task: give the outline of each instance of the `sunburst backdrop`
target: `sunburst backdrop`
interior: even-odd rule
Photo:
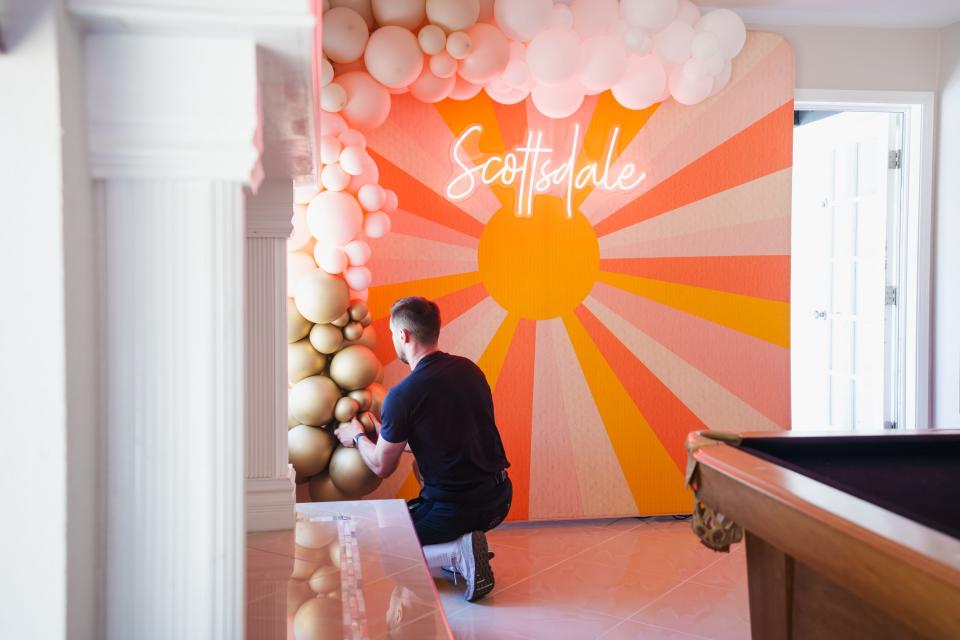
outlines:
[[[443,316],[441,349],[471,358],[483,369],[494,393],[497,419],[510,462],[515,491],[511,520],[689,512],[691,500],[683,487],[685,435],[695,429],[772,430],[789,428],[789,280],[793,57],[790,46],[778,35],[751,32],[725,91],[694,107],[668,101],[639,112],[621,108],[608,92],[591,98],[569,120],[550,120],[526,103],[503,106],[481,94],[471,100],[427,104],[396,95],[388,121],[368,135],[368,149],[380,168],[381,183],[398,192],[401,209],[393,215],[393,233],[374,244],[370,301],[388,388],[409,373],[392,350],[388,326],[389,305],[400,296],[421,295],[437,300]],[[535,198],[532,216],[517,217],[513,188],[481,186],[470,198],[453,204],[441,194],[452,174],[450,150],[457,135],[474,123],[484,127],[473,161],[523,145],[528,130],[543,131],[550,147],[568,150],[575,123],[580,125],[579,160],[602,162],[613,127],[621,128],[613,168],[630,161],[648,174],[638,189],[628,192],[576,191],[571,219],[565,213],[562,190]],[[412,496],[417,488],[408,466],[383,485],[372,497]]]

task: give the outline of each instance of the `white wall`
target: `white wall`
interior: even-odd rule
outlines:
[[[939,96],[939,125],[934,227],[934,297],[933,304],[934,334],[932,354],[933,366],[933,422],[934,426],[960,428],[960,179],[960,68],[960,22],[942,31]]]

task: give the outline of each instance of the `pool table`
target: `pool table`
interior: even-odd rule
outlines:
[[[792,432],[732,434],[700,431],[689,435],[687,480],[695,495],[694,530],[708,547],[724,551],[745,537],[752,638],[761,640],[849,638],[960,638],[960,431],[927,431],[908,432],[846,433],[815,434]]]

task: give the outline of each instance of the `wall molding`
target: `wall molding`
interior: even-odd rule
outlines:
[[[288,530],[293,528],[295,523],[295,486],[293,480],[292,471],[288,471],[289,475],[285,478],[247,478],[245,486],[246,504],[246,528],[247,532],[258,531]]]

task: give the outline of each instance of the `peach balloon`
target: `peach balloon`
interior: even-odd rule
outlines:
[[[329,0],[330,8],[345,7],[354,10],[363,18],[368,28],[372,28],[374,23],[374,16],[371,5],[371,0]]]
[[[577,34],[570,28],[554,27],[540,33],[532,40],[527,48],[526,61],[531,74],[541,84],[560,84],[572,78],[579,68],[580,62],[580,40]]]
[[[380,238],[389,233],[391,226],[391,222],[387,214],[381,211],[368,213],[363,224],[363,230],[366,235],[374,239]]]
[[[484,89],[491,99],[501,104],[507,105],[519,103],[529,96],[529,92],[522,89],[518,89],[508,86],[501,78],[497,78],[484,85]]]
[[[351,266],[362,266],[367,263],[371,256],[371,249],[368,243],[362,240],[355,240],[345,245],[343,250],[345,253]]]
[[[481,84],[489,82],[500,75],[504,70],[510,60],[510,49],[508,40],[499,29],[491,25],[480,23],[474,25],[466,32],[472,43],[472,47],[469,53],[463,60],[460,66],[459,72],[462,77],[471,82]]]
[[[332,82],[322,88],[320,97],[321,107],[324,111],[336,113],[342,110],[346,104],[347,100],[347,95],[342,86],[334,82]]]
[[[368,157],[365,150],[359,146],[349,146],[342,151],[340,157],[340,165],[343,170],[351,176],[357,176],[362,174],[365,166],[365,159]]]
[[[426,14],[428,19],[432,24],[440,26],[447,32],[462,31],[475,24],[480,14],[480,7],[479,0],[426,0]]]
[[[287,252],[293,252],[299,250],[306,246],[310,242],[311,236],[306,221],[307,205],[294,205],[292,217],[292,230],[291,234],[287,240]]]
[[[548,26],[553,12],[553,0],[496,0],[494,7],[494,15],[497,23],[507,36],[514,40],[526,42],[531,40]]]
[[[436,103],[446,98],[455,85],[457,79],[452,75],[442,79],[430,71],[429,65],[425,65],[419,77],[409,87],[410,93],[418,100],[425,103]]]
[[[373,211],[380,210],[383,206],[386,199],[386,192],[382,187],[376,184],[368,184],[361,187],[358,191],[357,198],[363,208],[367,211]]]
[[[362,209],[354,197],[348,193],[335,191],[326,191],[319,194],[308,206],[307,221],[311,234],[318,241],[318,245],[333,246],[341,246],[354,239],[360,231],[363,221]]]
[[[294,294],[296,286],[301,277],[308,273],[315,271],[317,267],[313,257],[306,253],[300,251],[289,253],[287,259],[287,296],[291,298]]]
[[[352,290],[363,290],[368,288],[371,282],[372,275],[369,269],[364,266],[348,267],[344,272],[344,278]]]
[[[340,63],[348,63],[359,59],[363,53],[368,41],[369,33],[367,23],[360,14],[350,8],[340,7],[331,9],[323,14],[321,43],[323,48],[323,52],[330,60]]]
[[[446,52],[453,58],[457,60],[462,60],[468,56],[472,47],[472,42],[470,38],[466,33],[458,31],[450,34],[447,39],[446,46]]]
[[[367,144],[365,136],[359,131],[354,129],[348,129],[338,135],[337,138],[343,147],[352,146],[357,146],[363,149],[366,149]]]
[[[335,135],[323,135],[320,139],[319,146],[320,158],[320,162],[324,164],[332,164],[338,162],[340,154],[342,150],[342,144]]]
[[[396,192],[390,189],[384,189],[385,197],[385,201],[382,210],[386,213],[391,213],[398,208],[399,202]]]
[[[583,43],[581,54],[581,66],[579,76],[581,84],[589,91],[605,91],[621,80],[626,70],[627,62],[627,54],[620,40],[613,36],[597,36],[589,39]]]
[[[341,191],[347,188],[350,180],[350,176],[343,169],[339,163],[326,165],[321,172],[321,183],[325,189],[332,191]]]
[[[348,98],[346,106],[340,113],[347,124],[354,129],[367,130],[374,129],[384,122],[389,115],[391,102],[389,92],[369,74],[363,71],[354,71],[342,75],[337,78],[337,82],[346,90]]]
[[[574,0],[570,6],[573,17],[573,27],[581,37],[585,38],[606,35],[615,21],[619,19],[620,8],[618,0]]]
[[[401,88],[406,87],[416,80],[422,70],[423,58],[417,38],[407,29],[397,26],[386,26],[378,29],[371,34],[364,53],[364,61],[368,72],[383,85],[390,88]]]
[[[469,100],[478,94],[483,88],[481,85],[472,83],[461,77],[457,76],[455,85],[449,97],[455,100]]]
[[[364,186],[368,184],[376,184],[379,179],[379,171],[377,166],[373,159],[366,155],[363,161],[363,171],[358,175],[352,177],[347,188],[348,191],[355,194]]]
[[[322,111],[320,113],[320,132],[322,136],[337,136],[348,128],[347,123],[341,115]],[[341,82],[340,84],[346,89],[346,86]]]
[[[411,30],[422,24],[425,18],[425,5],[424,0],[372,0],[372,9],[374,17],[377,23],[382,26],[396,25]]]
[[[687,105],[697,104],[709,96],[713,87],[713,78],[709,76],[702,76],[698,78],[694,78],[685,73],[682,66],[676,66],[671,73],[668,82],[671,95],[677,102]]]
[[[648,55],[643,57],[635,56],[629,56],[627,64],[627,70],[622,80],[612,87],[613,97],[624,107],[635,110],[644,109],[661,100],[666,87],[666,72],[662,63],[657,57]]]
[[[583,102],[585,93],[577,78],[574,78],[562,84],[550,85],[541,84],[535,87],[531,93],[532,100],[538,111],[551,118],[559,119],[569,117],[579,109]]]
[[[444,51],[430,57],[429,66],[431,72],[439,78],[447,78],[452,77],[457,73],[458,64],[456,60],[445,51]]]
[[[445,49],[446,43],[446,34],[441,27],[432,24],[422,27],[418,34],[418,41],[422,50],[425,54],[432,55],[439,53]]]
[[[334,79],[334,69],[330,61],[324,56],[321,61],[321,72],[320,83],[321,87],[327,86]]]
[[[317,244],[314,250],[314,256],[319,267],[324,271],[332,275],[343,273],[348,265],[348,261],[347,254],[338,247],[328,246]]]

